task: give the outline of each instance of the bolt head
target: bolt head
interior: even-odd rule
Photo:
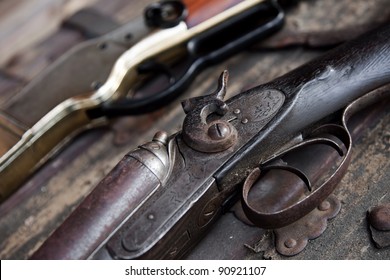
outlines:
[[[150,220],[154,220],[155,218],[154,214],[150,213],[152,214],[150,214],[146,217]]]
[[[369,212],[369,216],[368,217],[370,225],[372,226],[376,229],[382,231],[390,231],[390,204],[386,204],[384,205],[380,205],[375,207]]]
[[[247,124],[248,123],[248,119],[247,118],[243,118],[245,119],[242,119],[241,123],[243,124]]]
[[[231,132],[229,127],[226,123],[220,122],[216,122],[209,127],[208,132],[209,137],[214,140],[220,140],[225,138],[229,136]]]
[[[297,245],[297,241],[296,240],[292,238],[288,238],[284,243],[284,245],[288,248],[292,248],[296,246]]]
[[[327,211],[331,206],[329,202],[329,201],[326,200],[322,202],[318,207],[319,210],[322,211]]]

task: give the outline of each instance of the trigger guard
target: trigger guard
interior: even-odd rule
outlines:
[[[323,183],[297,202],[281,210],[269,213],[260,211],[251,206],[248,201],[249,192],[256,181],[260,178],[261,174],[260,168],[255,168],[245,180],[242,190],[242,207],[249,220],[255,225],[262,228],[271,229],[284,227],[298,220],[313,210],[332,193],[346,172],[351,158],[351,150],[352,142],[350,134],[348,130],[345,126],[333,125],[325,125],[314,131],[311,137],[325,133],[329,133],[339,138],[343,143],[347,150],[340,164],[331,176]],[[290,148],[272,159],[273,161],[292,151],[296,150],[305,146],[319,143],[326,144],[334,148],[338,146],[333,140],[326,138],[314,138],[302,142]],[[290,171],[296,175],[306,183],[305,175],[292,167],[288,168],[285,166],[267,164],[263,170],[277,168]],[[336,149],[340,154],[340,149]]]

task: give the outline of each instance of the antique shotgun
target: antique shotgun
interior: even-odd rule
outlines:
[[[279,78],[241,93],[226,101],[222,100],[226,92],[227,72],[222,72],[217,90],[212,94],[187,100],[182,103],[185,114],[182,131],[169,137],[164,132],[158,132],[152,141],[127,154],[107,176],[38,250],[32,257],[36,259],[76,259],[91,258],[95,259],[180,258],[194,246],[233,199],[237,192],[242,192],[244,212],[253,223],[264,228],[279,228],[300,219],[330,195],[347,169],[351,150],[351,137],[346,126],[347,120],[358,106],[347,106],[363,98],[365,94],[390,82],[390,26],[385,26],[339,47]],[[283,169],[296,174],[305,184],[307,188],[303,196],[278,210],[270,213],[260,211],[256,205],[251,205],[247,199],[254,182],[259,179],[261,173],[273,169]],[[284,155],[306,146],[324,144],[332,147],[342,156],[333,174],[320,184],[313,184],[303,171],[279,161]],[[247,177],[244,188],[239,187]]]
[[[95,90],[74,93],[74,89],[77,85],[65,81],[61,82],[61,74],[50,69],[45,73],[47,77],[38,79],[23,92],[24,98],[9,101],[0,112],[0,127],[5,137],[9,137],[5,148],[0,146],[0,202],[15,192],[26,179],[54,153],[80,131],[105,123],[108,119],[116,116],[142,114],[162,107],[172,100],[188,86],[198,72],[205,67],[219,62],[245,48],[262,38],[276,31],[282,26],[284,14],[276,1],[253,0],[209,1],[177,1],[171,0],[152,4],[145,9],[145,20],[148,27],[158,29],[153,33],[139,22],[130,28],[136,36],[132,40],[140,40],[117,59],[105,83]],[[127,36],[122,29],[113,34],[109,34],[100,41],[97,49],[94,42],[89,42],[86,48],[78,49],[76,58],[81,55],[89,55],[99,57],[93,64],[84,66],[98,69],[102,64],[123,52],[123,47],[113,42],[125,40],[119,36]],[[145,96],[136,92],[147,81],[149,85],[151,80],[157,80],[164,76],[168,82],[159,87],[159,92],[149,93]],[[72,67],[67,67],[75,60],[65,61],[66,57],[61,59],[60,65],[72,73]],[[39,98],[44,98],[41,103],[50,105],[30,110],[32,103],[39,102]],[[101,62],[99,55],[100,49],[112,54]],[[76,75],[83,75],[85,79],[90,79],[77,69]]]

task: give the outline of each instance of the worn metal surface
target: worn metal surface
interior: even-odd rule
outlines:
[[[366,217],[366,208],[371,204],[379,201],[383,202],[388,200],[389,193],[387,177],[389,151],[387,137],[389,129],[389,117],[388,103],[385,103],[380,114],[375,116],[372,123],[367,131],[367,123],[359,123],[356,127],[362,134],[362,138],[354,143],[352,161],[347,174],[341,182],[335,192],[337,197],[341,200],[342,207],[339,215],[329,222],[327,230],[318,238],[309,242],[305,250],[293,257],[282,257],[275,249],[275,238],[272,232],[242,224],[231,223],[234,219],[231,213],[224,215],[205,239],[188,257],[197,259],[205,257],[205,252],[209,252],[208,259],[231,258],[232,254],[239,258],[246,258],[255,259],[259,258],[274,259],[390,259],[390,252],[388,248],[377,249],[371,238]],[[217,252],[218,247],[223,247],[224,253]],[[382,231],[382,239],[387,237]],[[379,167],[377,163],[381,166],[379,171],[374,169]],[[247,242],[242,242],[243,238]]]
[[[101,182],[96,186],[94,190],[71,215],[50,237],[31,258],[36,259],[85,259],[98,249],[107,237],[107,232],[113,232],[124,220],[128,213],[135,211],[142,201],[154,193],[168,175],[170,166],[170,162],[166,145],[157,140],[165,137],[158,132],[154,140],[127,154]]]
[[[377,248],[384,248],[390,246],[390,204],[381,204],[376,206],[369,209],[367,216],[369,226],[372,238]]]
[[[179,102],[148,116],[120,119],[111,126],[111,130],[101,130],[87,133],[75,140],[59,157],[52,160],[25,185],[24,190],[25,195],[1,207],[0,230],[1,241],[0,246],[0,258],[27,258],[65,218],[78,203],[128,151],[151,138],[156,130],[163,129],[170,133],[177,131],[184,116]],[[293,259],[390,259],[389,249],[375,249],[370,239],[367,227],[365,213],[368,208],[380,202],[388,201],[389,161],[389,115],[388,111],[377,124],[366,131],[362,139],[353,146],[352,164],[335,194],[342,200],[342,209],[338,217],[331,221],[328,228],[321,237],[309,243],[308,247]],[[292,69],[322,52],[298,47],[276,51],[258,51],[242,54],[201,74],[186,94],[186,97],[198,96],[215,88],[215,74],[228,67],[230,74],[230,83],[228,95],[239,92],[244,88],[265,82]],[[357,23],[383,17],[388,11],[388,1],[317,1],[303,1],[297,9],[290,11],[299,30],[332,30],[341,26],[353,26]],[[234,217],[231,213],[227,213],[210,231],[206,237],[188,257],[193,258],[260,258],[264,256],[258,241],[262,240],[265,245],[268,237],[263,230],[245,225]],[[270,253],[265,257],[284,258],[275,253]],[[247,249],[244,244],[250,245],[255,251]],[[345,237],[341,243],[339,237]],[[122,10],[122,17],[127,12]],[[45,170],[48,175],[43,177]]]
[[[390,231],[390,204],[386,204],[384,205],[379,205],[374,207],[369,211],[368,218],[370,225],[377,229],[377,230],[386,231]]]
[[[210,123],[206,121],[210,114],[216,114],[222,116],[228,112],[228,107],[224,101],[224,97],[226,96],[228,72],[224,71],[221,75],[218,82],[218,87],[214,93],[186,100],[182,102],[183,108],[186,114],[186,117],[183,122],[183,139],[188,146],[195,150],[208,153],[225,151],[236,143],[237,139],[237,131],[233,125],[228,121],[224,120],[217,120]],[[239,111],[239,109],[234,109]]]
[[[299,220],[285,227],[279,228],[274,230],[275,238],[275,247],[278,253],[285,256],[293,256],[301,252],[306,248],[308,241],[319,237],[326,229],[328,220],[334,218],[338,213],[340,211],[341,205],[337,198],[331,195],[323,201],[317,208]]]
[[[346,150],[345,156],[332,175],[320,186],[312,190],[309,194],[286,208],[270,214],[266,223],[258,223],[258,217],[247,211],[249,218],[257,225],[268,227],[279,227],[295,221],[314,209],[332,192],[347,168],[350,157],[351,139],[345,127],[350,108],[354,109],[360,102],[354,101],[342,115],[342,126],[317,124],[327,116],[331,122],[338,121],[340,114],[332,115],[358,97],[371,90],[390,82],[390,51],[388,37],[390,26],[386,26],[336,49],[271,82],[241,93],[224,103],[222,99],[226,92],[227,71],[221,75],[218,89],[214,94],[186,102],[184,108],[187,113],[183,130],[194,128],[193,134],[177,134],[170,139],[169,146],[178,151],[171,159],[172,171],[160,189],[141,201],[137,201],[137,208],[130,212],[123,223],[110,239],[111,226],[107,234],[108,242],[101,250],[115,251],[115,258],[167,258],[166,252],[171,252],[169,258],[180,257],[193,247],[218,217],[224,206],[237,187],[236,182],[245,176],[241,166],[247,169],[255,167],[254,158],[266,166],[279,154],[296,150],[293,143],[286,148],[285,144],[305,132],[314,135],[312,141],[304,139],[296,145],[324,143],[338,146],[326,138],[319,138],[315,135],[328,134],[335,135],[344,143]],[[216,146],[209,134],[209,126],[213,126],[216,122],[232,125],[237,132],[237,142],[226,147],[222,145],[223,150],[204,150]],[[230,184],[220,185],[214,173],[237,177]],[[88,197],[76,210],[87,208],[94,213]],[[100,186],[89,195],[98,199],[102,192]],[[192,145],[197,136],[209,135],[196,144],[195,150]],[[236,113],[237,109],[243,112],[246,122],[241,121]],[[124,185],[138,189],[138,184],[133,185],[123,180]],[[318,230],[312,230],[316,233],[307,233],[310,238],[318,236]],[[64,239],[71,230],[71,226],[65,232],[60,239]],[[359,52],[364,53],[358,60],[353,54]],[[142,157],[140,161],[149,167],[147,159]],[[95,218],[99,220],[103,214],[99,212]],[[130,164],[128,173],[134,174]],[[184,240],[180,245],[176,245],[177,240]],[[319,221],[320,229],[324,228],[323,223]],[[334,216],[334,211],[330,211],[329,217]],[[250,191],[244,187],[243,194]],[[270,94],[273,89],[277,94]],[[227,166],[228,172],[222,170]],[[205,218],[206,222],[198,223]],[[188,144],[188,136],[192,140]],[[273,142],[269,142],[269,136]]]

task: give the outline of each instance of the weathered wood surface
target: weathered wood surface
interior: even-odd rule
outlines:
[[[57,29],[62,20],[81,8],[97,1],[95,0],[73,0],[69,1],[57,0],[32,0],[28,1],[22,0],[14,1],[0,1],[0,65],[4,64],[8,58],[29,47],[33,44],[44,38]]]
[[[145,116],[120,118],[110,126],[85,133],[76,139],[28,181],[19,193],[0,207],[0,259],[21,259],[28,258],[77,205],[126,153],[151,138],[156,130],[164,130],[171,134],[179,130],[184,117],[179,100],[165,108]],[[369,235],[365,217],[368,208],[382,202],[390,202],[389,189],[390,112],[387,112],[381,121],[367,130],[361,140],[354,146],[352,163],[348,172],[336,192],[337,197],[342,201],[342,212],[329,223],[327,231],[320,237],[310,242],[305,251],[289,259],[390,259],[390,249],[375,249]],[[291,70],[323,52],[323,49],[311,49],[298,46],[277,50],[258,48],[241,54],[203,72],[179,99],[210,93],[216,86],[216,80],[222,70],[228,69],[230,73],[228,95],[231,96],[248,87],[266,82]],[[288,13],[287,28],[302,33],[334,31],[387,18],[390,12],[387,0],[363,1],[341,0],[303,1]],[[267,249],[270,238],[264,230],[246,226],[235,218],[233,214],[227,213],[217,223],[206,237],[188,257],[198,259],[257,259],[262,258],[285,259],[272,250]],[[50,49],[50,44],[42,43],[31,46],[30,50],[18,54],[18,59],[6,65],[4,70],[28,81],[48,64],[50,60],[44,62],[41,67],[34,68]],[[101,11],[112,15],[122,23],[140,14],[144,1],[127,1],[115,0],[107,6],[98,1],[96,5]],[[24,69],[36,69],[28,74]]]

